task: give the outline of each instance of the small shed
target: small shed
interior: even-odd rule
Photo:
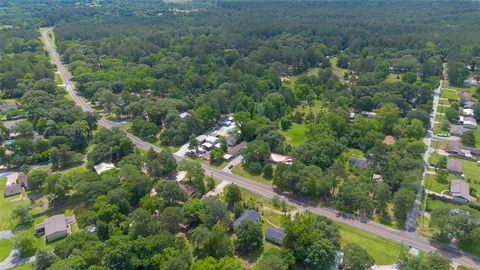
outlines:
[[[449,130],[451,135],[454,136],[461,136],[465,133],[466,129],[461,125],[451,125]]]
[[[205,142],[205,139],[208,137],[205,135],[200,135],[195,138],[195,140],[199,143],[197,144],[201,144]]]
[[[467,128],[474,129],[477,127],[477,122],[474,118],[470,117],[464,117],[463,123],[463,127]]]
[[[261,215],[254,209],[248,209],[236,220],[233,222],[233,226],[234,230],[238,230],[237,229],[243,221],[247,220],[251,221],[255,224],[260,224],[261,220]]]
[[[280,245],[281,245],[285,236],[285,232],[281,229],[273,227],[268,227],[265,234],[265,239],[270,242]]]

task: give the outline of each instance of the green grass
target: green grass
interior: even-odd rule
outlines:
[[[436,175],[426,174],[425,188],[430,190],[436,192],[440,193],[441,192],[449,189],[449,182],[447,183],[439,183],[436,178]],[[448,177],[451,178],[453,177]]]
[[[398,74],[389,74],[385,80],[386,83],[390,83],[399,82],[401,81],[401,76]]]
[[[450,102],[448,100],[440,99],[439,102],[439,104],[448,105],[450,105]]]
[[[251,180],[261,183],[269,185],[272,185],[272,181],[270,180],[265,179],[262,175],[253,175],[246,171],[245,170],[242,165],[243,164],[240,164],[236,166],[231,170],[233,174],[244,177]]]
[[[0,262],[4,261],[9,255],[12,249],[12,245],[10,240],[6,239],[0,239]]]
[[[11,219],[11,214],[14,208],[22,204],[27,204],[29,203],[28,199],[20,200],[18,199],[22,196],[20,195],[17,195],[5,198],[2,196],[0,196],[0,230],[14,229],[15,225]],[[3,191],[6,184],[6,178],[4,178],[0,180],[0,190],[2,190]]]
[[[349,70],[337,67],[337,59],[336,57],[332,57],[330,60],[332,70],[335,75],[342,81],[344,81],[344,75],[349,72]]]
[[[364,155],[362,151],[357,149],[352,149],[350,148],[346,150],[345,153],[348,157],[353,157],[358,158],[365,159]]]
[[[28,270],[33,269],[33,262],[29,263],[28,263],[21,265],[10,268],[7,270]]]
[[[476,162],[468,160],[461,160],[463,167],[463,172],[465,176],[466,180],[469,184],[471,188],[475,189],[480,192],[480,166],[478,166]]]
[[[480,147],[480,128],[476,128],[474,131],[475,139],[475,143],[476,147]]]
[[[448,81],[449,80],[445,80],[443,84],[443,88],[449,88],[462,90],[470,92],[472,94],[474,94],[475,90],[475,86],[470,87],[462,86],[451,86]]]
[[[307,127],[305,124],[301,124],[293,123],[290,129],[283,131],[282,129],[281,134],[285,135],[286,141],[286,142],[294,146],[297,146],[306,143],[305,131],[306,132],[307,131]]]
[[[16,104],[17,100],[15,99],[1,99],[0,102],[0,104],[7,105],[9,105]]]
[[[462,265],[458,265],[456,270],[474,270],[470,268]]]
[[[63,83],[63,82],[59,73],[57,72],[55,72],[55,84],[58,85],[62,85]]]
[[[453,90],[443,89],[441,91],[440,97],[442,98],[446,98],[450,100],[459,100],[459,96],[456,91]]]
[[[437,153],[433,153],[430,157],[428,161],[431,164],[436,164],[440,159],[442,155],[441,155]]]
[[[443,140],[440,139],[436,140],[432,140],[432,148],[437,149],[442,149],[444,150],[448,148],[448,142],[447,140]]]
[[[396,262],[399,256],[404,249],[401,245],[376,236],[359,229],[343,224],[339,224],[339,228],[341,237],[341,245],[342,247],[349,243],[354,243],[358,245],[367,250],[370,255],[374,258],[375,264],[380,265],[392,264]]]
[[[459,249],[466,252],[476,256],[479,257],[480,257],[480,247],[479,243],[473,242],[469,241],[471,242],[459,242],[458,245]]]

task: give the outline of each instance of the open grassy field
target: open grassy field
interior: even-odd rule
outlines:
[[[286,140],[287,143],[296,146],[303,144],[306,142],[305,133],[307,129],[307,127],[305,124],[301,124],[293,123],[290,129],[283,131],[282,129],[281,133],[285,136]]]
[[[401,76],[398,74],[389,74],[385,80],[386,83],[390,83],[399,82],[401,81]]]
[[[480,127],[478,127],[474,130],[475,140],[475,145],[476,147],[480,147]]]
[[[336,57],[332,57],[330,60],[332,70],[335,75],[342,81],[344,81],[344,75],[349,72],[349,70],[337,67],[337,59]]]
[[[243,164],[240,164],[236,166],[231,170],[233,174],[244,177],[251,180],[261,183],[269,185],[272,185],[272,181],[264,178],[262,175],[253,175],[246,171],[245,170],[242,165]]]
[[[451,86],[448,81],[449,80],[445,80],[443,84],[443,88],[447,88],[454,89],[462,90],[470,92],[472,94],[474,94],[475,90],[475,87],[457,86]]]
[[[468,183],[469,183],[470,187],[476,190],[480,190],[480,166],[478,166],[476,162],[468,160],[461,160],[463,167],[463,172]]]
[[[398,258],[402,251],[406,251],[406,249],[399,244],[378,237],[353,227],[341,224],[339,224],[339,228],[341,237],[341,246],[344,246],[349,243],[353,243],[357,244],[367,250],[370,255],[374,258],[375,264],[380,265],[392,264],[396,262]]]
[[[425,188],[439,193],[445,190],[448,190],[449,188],[449,183],[439,183],[436,178],[436,175],[426,174]]]
[[[442,98],[446,98],[450,100],[458,100],[459,98],[459,96],[455,90],[444,89],[444,87],[441,91],[440,97]]]
[[[11,241],[7,239],[0,239],[0,262],[6,259],[9,255],[11,251],[12,247]]]
[[[17,195],[5,198],[3,196],[0,196],[0,230],[4,230],[13,229],[15,225],[11,219],[11,214],[14,208],[20,205],[25,204],[29,204],[29,200],[26,198],[25,194],[21,195]],[[0,190],[4,191],[3,190],[6,184],[6,178],[0,179]]]

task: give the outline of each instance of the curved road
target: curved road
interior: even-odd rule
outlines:
[[[411,247],[428,252],[436,250],[439,250],[447,256],[451,258],[453,262],[467,266],[476,269],[480,269],[480,259],[462,252],[451,246],[437,243],[418,236],[417,234],[396,230],[368,220],[362,220],[357,217],[345,214],[333,209],[322,207],[307,201],[284,195],[275,191],[271,186],[263,184],[205,165],[203,165],[206,174],[222,180],[229,181],[258,194],[270,198],[276,196],[290,204],[301,210],[306,210],[316,214],[324,216],[337,222],[349,225],[365,231],[377,236]],[[75,91],[73,83],[71,81],[71,76],[66,70],[60,59],[58,54],[51,43],[49,34],[52,29],[41,29],[41,38],[53,60],[59,72],[63,82],[74,101],[83,111],[94,111]],[[163,149],[144,141],[134,135],[126,133],[127,135],[134,144],[139,148],[147,150],[152,149],[157,152]],[[119,124],[102,118],[98,122],[98,124],[109,129]],[[174,156],[180,161],[184,157]]]

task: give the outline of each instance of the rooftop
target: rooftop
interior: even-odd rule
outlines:
[[[265,234],[266,238],[274,239],[279,241],[280,242],[282,241],[285,236],[285,232],[281,229],[273,227],[268,227]]]
[[[237,156],[240,152],[241,150],[247,146],[247,142],[246,141],[242,141],[242,142],[235,146],[229,148],[227,153],[233,156]]]
[[[237,228],[243,221],[248,220],[249,220],[257,224],[261,217],[259,213],[254,209],[248,209],[236,220],[234,221],[233,226],[235,228]]]
[[[462,180],[452,180],[451,182],[450,189],[451,195],[454,197],[462,197],[471,202],[475,202],[476,198],[470,195],[469,190],[469,184]]]
[[[34,226],[36,230],[43,228],[45,228],[45,235],[48,236],[57,232],[62,231],[66,231],[67,229],[67,220],[64,214],[57,214],[59,215],[55,215],[48,218],[43,222]]]
[[[349,163],[355,166],[360,168],[365,169],[369,167],[369,164],[367,160],[365,160],[353,157],[349,157]]]
[[[463,167],[461,161],[453,159],[448,159],[447,164],[447,170],[454,173],[459,173],[460,175],[463,171]]]
[[[396,138],[390,135],[389,135],[385,136],[385,137],[383,141],[384,144],[391,145],[395,144],[396,140]]]
[[[95,165],[94,168],[98,175],[104,172],[115,168],[115,165],[111,163],[106,163],[102,162],[102,163]]]

